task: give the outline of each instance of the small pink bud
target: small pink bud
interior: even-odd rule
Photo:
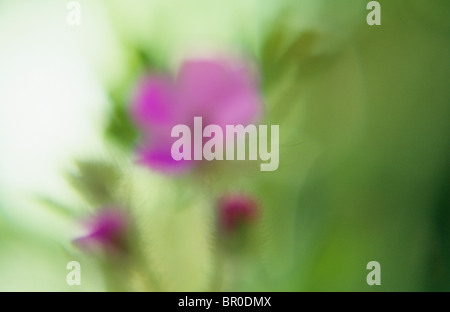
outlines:
[[[85,251],[90,252],[97,250],[101,250],[108,253],[120,253],[126,250],[128,219],[124,212],[116,208],[106,208],[98,212],[98,213],[86,222],[86,226],[88,230],[88,234],[73,241],[75,245]]]
[[[257,217],[258,213],[258,206],[256,201],[251,197],[247,195],[239,194],[233,195],[227,195],[222,197],[219,202],[219,225],[222,231],[229,233],[234,231],[240,226],[249,224],[255,221]]]

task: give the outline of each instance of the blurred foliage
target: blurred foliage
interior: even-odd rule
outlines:
[[[136,47],[124,41],[123,45],[129,55],[128,60],[127,73],[122,79],[121,84],[110,91],[109,97],[111,102],[111,110],[109,113],[105,130],[105,137],[130,152],[135,146],[138,138],[138,132],[129,115],[129,107],[134,85],[140,77],[139,76],[149,71],[156,72],[162,70],[161,65],[151,53],[151,51]]]
[[[76,161],[77,172],[68,173],[67,179],[75,189],[79,191],[80,193],[92,207],[100,207],[104,205],[113,204],[116,202],[115,190],[119,181],[120,174],[117,168],[112,164],[101,161]]]
[[[112,111],[109,118],[105,133],[106,137],[110,139],[114,142],[120,145],[129,150],[134,146],[138,136],[137,131],[135,127],[132,123],[128,114],[127,107],[124,102],[116,99],[117,100],[112,100],[113,104],[112,107]]]

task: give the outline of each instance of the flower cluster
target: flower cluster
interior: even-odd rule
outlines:
[[[148,74],[138,82],[130,107],[130,115],[142,134],[142,141],[136,152],[139,164],[163,174],[181,173],[194,169],[197,163],[193,161],[177,161],[172,158],[171,147],[174,139],[170,136],[172,128],[178,124],[193,126],[194,117],[202,117],[206,124],[213,123],[225,129],[226,125],[247,125],[258,121],[263,113],[257,79],[243,63],[229,60],[215,60],[197,59],[183,62],[175,79],[165,74]],[[129,217],[122,208],[104,208],[92,217],[87,224],[88,234],[74,241],[75,245],[88,252],[100,250],[110,254],[122,253],[128,249],[129,233]],[[219,232],[224,237],[235,232],[243,225],[248,225],[254,221],[258,213],[258,205],[251,196],[239,194],[224,195],[216,202]]]
[[[171,136],[171,131],[174,126],[179,124],[188,125],[192,130],[194,117],[202,117],[204,124],[214,124],[220,126],[224,131],[226,125],[246,125],[258,121],[262,113],[262,107],[257,85],[257,79],[250,71],[248,67],[239,62],[227,60],[201,60],[188,60],[182,64],[175,80],[166,75],[149,74],[139,82],[132,101],[131,116],[143,133],[143,142],[137,152],[139,163],[155,170],[165,173],[179,173],[195,167],[195,162],[185,160],[177,161],[172,158],[171,147],[174,140]]]

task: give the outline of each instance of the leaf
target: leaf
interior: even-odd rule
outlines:
[[[71,218],[77,215],[79,213],[72,208],[58,201],[53,198],[43,195],[37,195],[32,199],[43,206],[52,212],[56,213],[64,217]]]
[[[78,171],[76,172],[68,173],[67,178],[69,182],[87,201],[95,206],[102,205],[115,202],[114,190],[119,180],[120,175],[117,169],[111,164],[99,161],[76,161]]]
[[[105,136],[109,139],[123,148],[129,150],[134,146],[138,136],[138,133],[128,113],[125,103],[125,101],[116,99],[117,100],[113,100],[113,106],[108,121],[105,131]]]

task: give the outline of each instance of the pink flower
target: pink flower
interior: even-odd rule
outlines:
[[[255,200],[251,196],[240,194],[235,195],[231,195],[223,196],[219,201],[219,212],[218,210],[219,225],[220,229],[225,233],[229,233],[233,232],[238,229],[239,226],[249,224],[255,221],[258,215],[258,206]]]
[[[204,126],[211,124],[220,125],[224,131],[226,125],[246,125],[258,121],[262,112],[262,106],[256,80],[245,65],[235,62],[223,60],[187,60],[181,66],[175,80],[165,75],[151,74],[146,76],[138,84],[136,92],[132,101],[131,116],[143,133],[144,141],[137,151],[139,163],[165,173],[175,173],[191,168],[196,163],[187,160],[175,161],[171,155],[171,147],[176,138],[171,138],[171,131],[174,126],[180,124],[188,125],[192,131],[194,117],[202,117]]]
[[[124,212],[118,209],[112,208],[105,208],[86,222],[86,226],[88,230],[88,234],[78,239],[74,240],[74,244],[83,250],[89,252],[97,250],[101,250],[110,253],[120,253],[126,250],[126,246],[128,221]]]

